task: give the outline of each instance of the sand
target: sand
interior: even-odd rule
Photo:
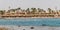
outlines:
[[[60,27],[55,27],[43,26],[19,26],[7,25],[0,25],[0,27],[4,28],[8,28],[8,30],[56,30],[60,30]],[[31,28],[31,27],[35,27],[32,29]]]

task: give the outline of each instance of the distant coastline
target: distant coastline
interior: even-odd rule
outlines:
[[[0,10],[0,18],[14,18],[19,17],[17,18],[21,17],[25,17],[26,19],[26,17],[37,18],[60,18],[60,10],[55,11],[57,10],[53,10],[50,8],[49,7],[47,11],[43,10],[45,9],[35,8],[28,8],[25,10],[26,9],[17,8],[15,9],[9,9],[8,11],[4,10]]]

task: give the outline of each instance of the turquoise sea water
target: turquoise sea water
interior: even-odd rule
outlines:
[[[0,25],[15,25],[28,26],[60,26],[60,18],[16,18],[14,19],[0,19]]]

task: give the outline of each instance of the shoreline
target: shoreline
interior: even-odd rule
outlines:
[[[54,27],[42,26],[0,26],[0,29],[4,29],[13,30],[24,30],[22,29],[31,30],[60,30],[60,27]],[[30,28],[33,27],[33,29]]]
[[[21,18],[24,19],[31,18],[35,19],[36,18],[45,19],[49,18],[50,19],[56,19],[60,18],[60,17],[6,17],[4,18],[0,18],[1,19],[17,19]]]
[[[5,18],[60,18],[60,17],[0,17],[0,19]]]

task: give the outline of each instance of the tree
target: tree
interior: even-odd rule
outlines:
[[[20,10],[21,8],[20,7],[15,10]]]
[[[31,8],[33,14],[37,11],[36,8]]]
[[[42,9],[38,8],[38,12],[41,12],[41,10]]]
[[[27,14],[31,13],[30,12],[30,9],[28,7],[26,10]]]
[[[49,8],[48,9],[48,10],[50,14],[52,10]]]
[[[1,10],[0,9],[0,13],[2,16],[5,12]]]
[[[38,8],[38,12],[47,12],[45,10]]]
[[[17,11],[15,9],[11,9],[12,13],[13,12]]]

